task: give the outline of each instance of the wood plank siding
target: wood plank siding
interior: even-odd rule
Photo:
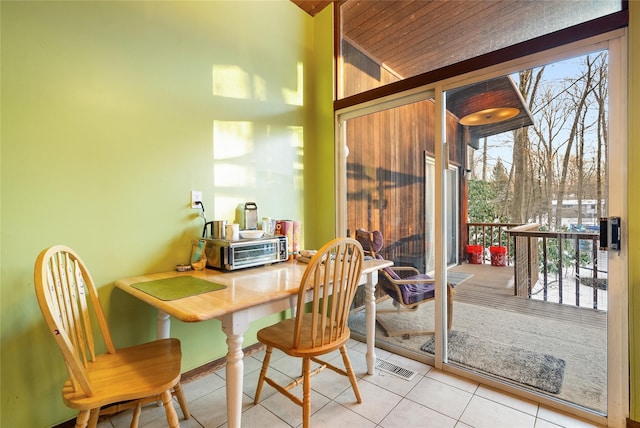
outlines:
[[[424,201],[425,195],[425,155],[433,158],[435,149],[435,106],[432,99],[419,102],[349,120],[346,127],[346,138],[349,154],[347,161],[347,210],[348,228],[352,231],[358,228],[381,231],[385,238],[385,246],[380,253],[386,258],[399,264],[412,265],[423,271],[425,252],[424,241],[425,227],[424,223],[425,215]],[[350,67],[353,73],[359,75],[359,79],[347,79],[354,85],[361,83],[364,87],[371,81],[394,78],[388,71],[365,55],[356,55],[356,50],[352,47]],[[465,157],[465,137],[467,133],[452,114],[448,113],[446,122],[450,164],[464,167]]]

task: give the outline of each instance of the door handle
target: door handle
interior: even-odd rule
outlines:
[[[600,250],[616,251],[619,253],[621,249],[621,221],[620,217],[600,217]]]

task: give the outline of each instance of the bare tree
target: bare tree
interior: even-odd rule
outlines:
[[[511,182],[513,183],[513,195],[510,212],[510,217],[513,222],[524,222],[528,220],[532,213],[532,207],[538,205],[534,197],[535,182],[532,161],[531,143],[528,131],[521,128],[513,131],[513,142],[514,142],[512,167],[510,173]],[[528,102],[530,111],[536,97],[537,93],[544,70],[544,66],[535,71],[531,69],[521,71],[519,75],[519,91]]]
[[[549,225],[554,223],[554,214],[552,202],[555,198],[556,180],[556,163],[558,152],[561,146],[557,146],[557,140],[565,122],[566,118],[557,101],[557,94],[551,84],[545,83],[540,96],[536,101],[532,110],[535,120],[534,126],[529,128],[535,134],[537,142],[537,159],[542,190],[542,209]]]
[[[561,168],[557,194],[557,207],[561,207],[567,192],[567,175],[571,158],[571,152],[574,144],[579,136],[581,125],[581,120],[584,120],[583,110],[587,109],[587,101],[589,96],[593,90],[594,70],[593,61],[589,55],[585,59],[585,64],[586,69],[582,75],[574,83],[569,86],[568,91],[572,89],[570,98],[572,103],[568,106],[567,113],[571,115],[571,128],[567,139]],[[556,216],[555,228],[559,230],[561,223],[561,216]]]
[[[598,109],[597,136],[596,171],[595,173],[596,181],[596,215],[600,217],[606,214],[602,205],[604,190],[607,184],[608,171],[607,167],[608,143],[608,130],[606,109],[608,90],[608,70],[607,63],[609,54],[605,51],[600,54],[597,59],[598,63],[597,68],[598,78],[595,82],[595,86],[594,95]],[[603,172],[603,165],[605,169]]]
[[[498,190],[500,202],[510,222],[525,222],[534,219],[541,223],[546,223],[552,229],[559,230],[563,222],[563,203],[569,198],[578,200],[577,213],[571,214],[581,223],[584,210],[580,209],[584,200],[595,199],[597,206],[596,216],[604,215],[602,204],[607,175],[606,164],[608,136],[607,121],[607,52],[600,52],[580,58],[579,65],[563,64],[559,67],[570,67],[573,75],[560,79],[553,79],[544,67],[519,72],[518,87],[532,114],[534,125],[502,135],[501,145],[513,143],[512,162],[508,169],[504,168],[507,162],[498,160],[500,167],[494,170],[493,179],[495,183],[497,177],[508,178],[507,188]],[[487,170],[490,162],[492,146],[497,147],[496,140],[483,141],[482,156],[483,180],[492,180]]]

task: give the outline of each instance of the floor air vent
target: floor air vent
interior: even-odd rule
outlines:
[[[393,374],[410,382],[415,376],[417,373],[389,362],[381,359],[376,359],[376,368],[383,371]]]

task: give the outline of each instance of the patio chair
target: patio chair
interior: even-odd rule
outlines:
[[[36,296],[45,321],[62,352],[69,376],[62,389],[62,399],[67,406],[78,411],[76,428],[96,427],[99,416],[113,414],[129,408],[134,408],[131,427],[137,427],[142,405],[151,402],[161,402],[164,406],[169,427],[179,427],[179,421],[173,404],[172,395],[176,396],[185,419],[191,417],[180,385],[181,369],[181,349],[179,340],[174,338],[164,339],[119,349],[114,347],[93,279],[79,256],[70,248],[59,244],[42,251],[37,258],[34,275]],[[104,354],[97,355],[94,337],[96,331],[100,333],[107,350]],[[96,330],[92,325],[94,320],[100,325]]]
[[[306,268],[300,283],[298,294],[296,316],[260,330],[257,334],[257,339],[267,347],[253,403],[258,405],[264,382],[266,382],[303,409],[303,427],[308,428],[310,424],[311,405],[310,400],[310,378],[325,368],[329,369],[348,378],[358,403],[362,402],[356,379],[347,353],[346,344],[350,337],[350,330],[347,325],[349,310],[355,294],[361,274],[363,257],[362,248],[356,240],[348,238],[337,238],[324,245],[311,260]],[[273,348],[278,349],[289,356],[302,358],[302,376],[285,386],[280,385],[273,379],[266,376]],[[337,349],[341,352],[344,370],[318,358]],[[302,399],[288,391],[302,383]],[[312,371],[311,361],[321,365]],[[312,298],[308,305],[304,302],[310,293]]]
[[[383,237],[380,231],[369,231],[362,229],[356,229],[356,240],[358,240],[362,246],[364,254],[372,258],[378,258],[382,259],[378,252],[382,247],[384,242]]]
[[[431,301],[435,299],[435,279],[425,274],[420,273],[418,269],[414,267],[394,266],[381,269],[382,276],[378,283],[383,291],[392,298],[395,309],[376,309],[376,320],[385,331],[389,337],[398,336],[424,335],[433,334],[434,330],[419,330],[400,328],[380,314],[415,312],[421,304]],[[356,238],[361,244],[364,249],[368,249],[370,256],[377,258],[382,258],[379,252],[382,248],[384,240],[380,231],[368,231],[360,228],[356,232]],[[447,286],[447,330],[451,329],[453,313],[453,301],[454,287],[450,282]]]

